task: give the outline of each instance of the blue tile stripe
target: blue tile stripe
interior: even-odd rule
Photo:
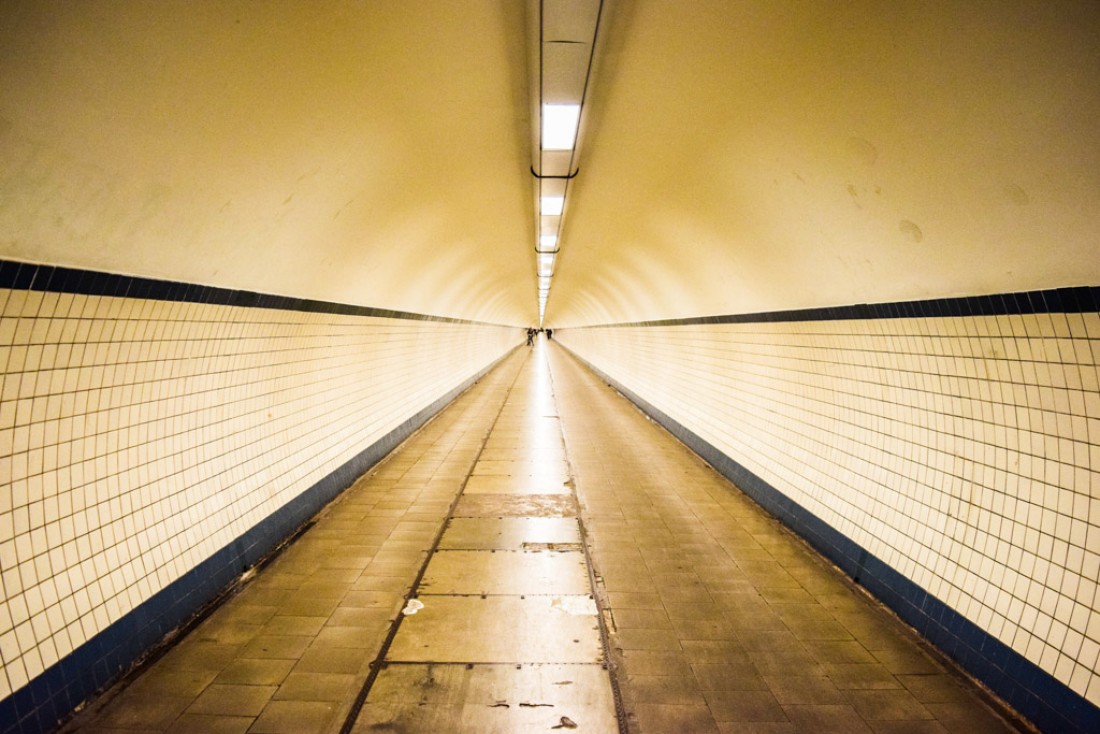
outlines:
[[[870,304],[858,304],[818,308],[629,322],[588,325],[574,328],[583,329],[604,328],[792,322],[881,319],[965,317],[1050,313],[1079,313],[1100,311],[1100,286],[1073,287],[979,296]]]
[[[1100,731],[1100,709],[973,623],[730,457],[571,350],[564,348],[732,482],[766,510],[790,528],[918,631],[922,635],[1044,732],[1055,734],[1094,734]]]
[[[0,288],[86,295],[158,300],[253,308],[277,309],[292,311],[468,324],[495,325],[485,322],[300,298],[110,273],[5,260],[0,260]]]

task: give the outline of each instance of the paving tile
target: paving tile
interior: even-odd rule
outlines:
[[[208,624],[232,624],[236,623],[262,625],[278,612],[283,604],[252,603],[251,587],[247,587],[240,595],[230,600],[213,614]],[[284,604],[288,595],[282,595]]]
[[[793,634],[788,629],[776,630],[748,630],[741,627],[738,631],[738,639],[745,650],[752,651],[797,651],[803,653],[807,650]]]
[[[310,637],[304,636],[274,635],[262,635],[256,637],[250,644],[241,649],[239,657],[248,658],[271,658],[296,659],[300,657],[312,641]]]
[[[692,671],[688,655],[680,650],[667,651],[663,650],[647,650],[631,649],[622,651],[621,656],[625,670],[638,675],[689,675]]]
[[[944,734],[949,731],[943,724],[935,720],[904,720],[902,721],[872,721],[866,723],[876,734]]]
[[[971,701],[962,703],[931,703],[923,704],[926,710],[949,731],[958,734],[1005,734],[1009,732],[1018,732],[1016,728],[986,708],[983,704]]]
[[[643,703],[689,705],[705,705],[705,700],[694,676],[690,675],[627,675],[620,683],[624,697],[632,703]]]
[[[767,683],[750,660],[743,660],[718,663],[692,663],[691,667],[696,677],[700,690],[709,691],[747,691],[756,690],[761,691],[770,689]]]
[[[249,731],[255,734],[320,734],[329,731],[331,723],[338,708],[335,704],[327,702],[299,701],[271,701],[264,709]]]
[[[328,617],[338,605],[341,599],[348,591],[341,591],[339,595],[331,597],[316,597],[300,591],[277,609],[277,613],[282,616],[293,616],[297,617],[308,616],[319,616]]]
[[[719,731],[725,734],[799,734],[799,730],[791,722],[719,722]]]
[[[327,617],[275,616],[262,627],[263,634],[278,636],[313,636],[317,634],[327,621]]]
[[[864,663],[830,663],[822,665],[822,672],[829,677],[839,689],[895,689],[903,687],[900,679],[892,674],[885,666],[877,663],[870,664]]]
[[[704,695],[715,720],[725,722],[757,722],[761,721],[784,722],[788,719],[783,709],[770,691],[749,690],[747,691],[707,691]]]
[[[422,600],[425,605],[416,615],[405,617],[389,650],[387,660],[438,662],[491,663],[507,662],[582,663],[600,662],[603,657],[594,604],[587,596],[552,596],[514,597],[508,596],[486,597],[425,596]]]
[[[396,611],[401,605],[403,598],[401,593],[392,591],[368,590],[351,590],[340,601],[338,606],[327,616],[334,614],[336,609],[347,607],[373,608]]]
[[[877,658],[856,640],[815,640],[802,640],[803,647],[816,659],[825,663],[877,663]]]
[[[202,714],[184,714],[173,722],[167,730],[167,734],[243,734],[249,730],[255,720],[254,717],[230,716],[222,716]]]
[[[643,734],[661,734],[665,732],[690,732],[694,734],[705,734],[719,731],[709,707],[700,705],[644,704],[635,704],[629,713],[632,725],[631,730]]]
[[[180,669],[158,662],[143,675],[132,682],[127,689],[127,693],[150,696],[163,695],[184,698],[196,698],[219,674],[216,670],[202,669]]]
[[[362,649],[348,648],[317,647],[306,650],[293,668],[296,671],[319,673],[356,673],[374,658],[373,654],[365,654]]]
[[[668,617],[675,620],[694,620],[727,621],[726,609],[720,604],[715,602],[709,603],[696,602],[698,603],[667,603],[663,605]]]
[[[934,717],[908,690],[902,689],[893,690],[854,690],[849,692],[851,702],[865,720],[905,720],[930,719]]]
[[[378,649],[387,632],[387,627],[368,628],[359,626],[325,626],[312,641],[311,647],[315,649],[348,648],[364,651]]]
[[[509,517],[505,518],[455,518],[451,519],[441,539],[439,549],[500,549],[521,550],[530,543],[559,544],[581,543],[579,523],[574,518],[541,518]]]
[[[666,612],[662,608],[651,609],[613,608],[614,626],[619,629],[634,628],[665,629],[672,629],[672,625]]]
[[[898,675],[897,679],[917,700],[923,703],[960,703],[973,700],[974,693],[966,689],[954,677],[947,675]]]
[[[608,591],[607,598],[611,610],[665,610],[665,605],[661,600],[661,596],[656,592]]]
[[[176,697],[160,694],[138,693],[127,691],[116,699],[111,704],[96,721],[96,725],[107,728],[114,727],[124,729],[139,729],[143,728],[162,730],[166,728],[193,703],[194,699],[190,697]]]
[[[673,630],[657,628],[626,628],[617,630],[611,637],[611,645],[623,650],[653,650],[676,651],[682,650],[679,638]]]
[[[798,586],[760,587],[760,593],[764,600],[773,605],[794,604],[805,604],[813,601],[813,596],[799,585]]]
[[[186,712],[194,714],[237,716],[257,716],[263,709],[265,705],[277,690],[277,686],[270,685],[211,684],[188,708]]]
[[[724,619],[678,619],[671,620],[672,626],[679,638],[683,640],[716,640],[741,642],[741,637],[733,624]]]
[[[796,727],[796,731],[818,734],[853,734],[868,733],[872,731],[868,725],[851,705],[791,705],[783,708],[785,714]]]
[[[429,562],[417,592],[421,594],[545,594],[586,595],[591,591],[585,555],[581,552],[505,550],[487,551],[447,550],[435,553]]]
[[[366,607],[349,607],[341,606],[336,609],[326,622],[326,626],[353,627],[361,627],[383,631],[388,629],[392,620],[396,615],[387,609]]]
[[[836,687],[827,676],[784,676],[768,675],[764,677],[770,691],[781,705],[799,705],[844,704],[849,702],[847,695]]]
[[[225,645],[212,641],[189,641],[188,645],[180,645],[169,651],[163,658],[163,665],[179,670],[213,670],[218,671],[240,656],[241,646]]]
[[[338,702],[351,699],[364,679],[354,674],[344,674],[305,672],[296,670],[283,681],[274,695],[273,700],[317,701]]]
[[[216,678],[215,682],[221,684],[277,685],[284,680],[294,666],[296,661],[292,659],[256,659],[240,658],[229,664]]]
[[[906,674],[923,675],[939,674],[943,672],[942,668],[927,655],[921,651],[913,644],[906,644],[898,642],[893,644],[889,648],[872,650],[871,653],[876,660],[886,666],[892,673],[900,675]]]

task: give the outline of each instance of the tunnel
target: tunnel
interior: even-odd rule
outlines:
[[[1096,2],[800,0],[84,0],[4,0],[0,19],[0,732],[830,732],[1096,732],[1100,730],[1100,10]]]

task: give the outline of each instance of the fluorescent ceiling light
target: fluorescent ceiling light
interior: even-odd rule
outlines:
[[[558,238],[556,234],[544,234],[546,235],[541,235],[539,239],[540,249],[549,249],[555,247]]]
[[[541,202],[541,214],[546,216],[561,215],[564,207],[564,197],[542,197]]]
[[[542,150],[568,150],[574,148],[580,111],[580,105],[572,104],[544,104],[542,119]]]

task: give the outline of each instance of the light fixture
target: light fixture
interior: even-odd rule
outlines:
[[[541,200],[541,214],[544,216],[556,216],[563,214],[564,204],[564,197],[548,196],[544,196]],[[553,235],[556,241],[558,235]]]
[[[562,245],[563,215],[571,181],[578,174],[577,151],[597,36],[604,0],[528,0],[529,33],[532,64],[532,159],[531,172],[535,178],[538,294],[540,325],[544,314],[557,255]]]
[[[544,104],[542,108],[542,150],[572,150],[575,144],[580,112],[580,104]]]

